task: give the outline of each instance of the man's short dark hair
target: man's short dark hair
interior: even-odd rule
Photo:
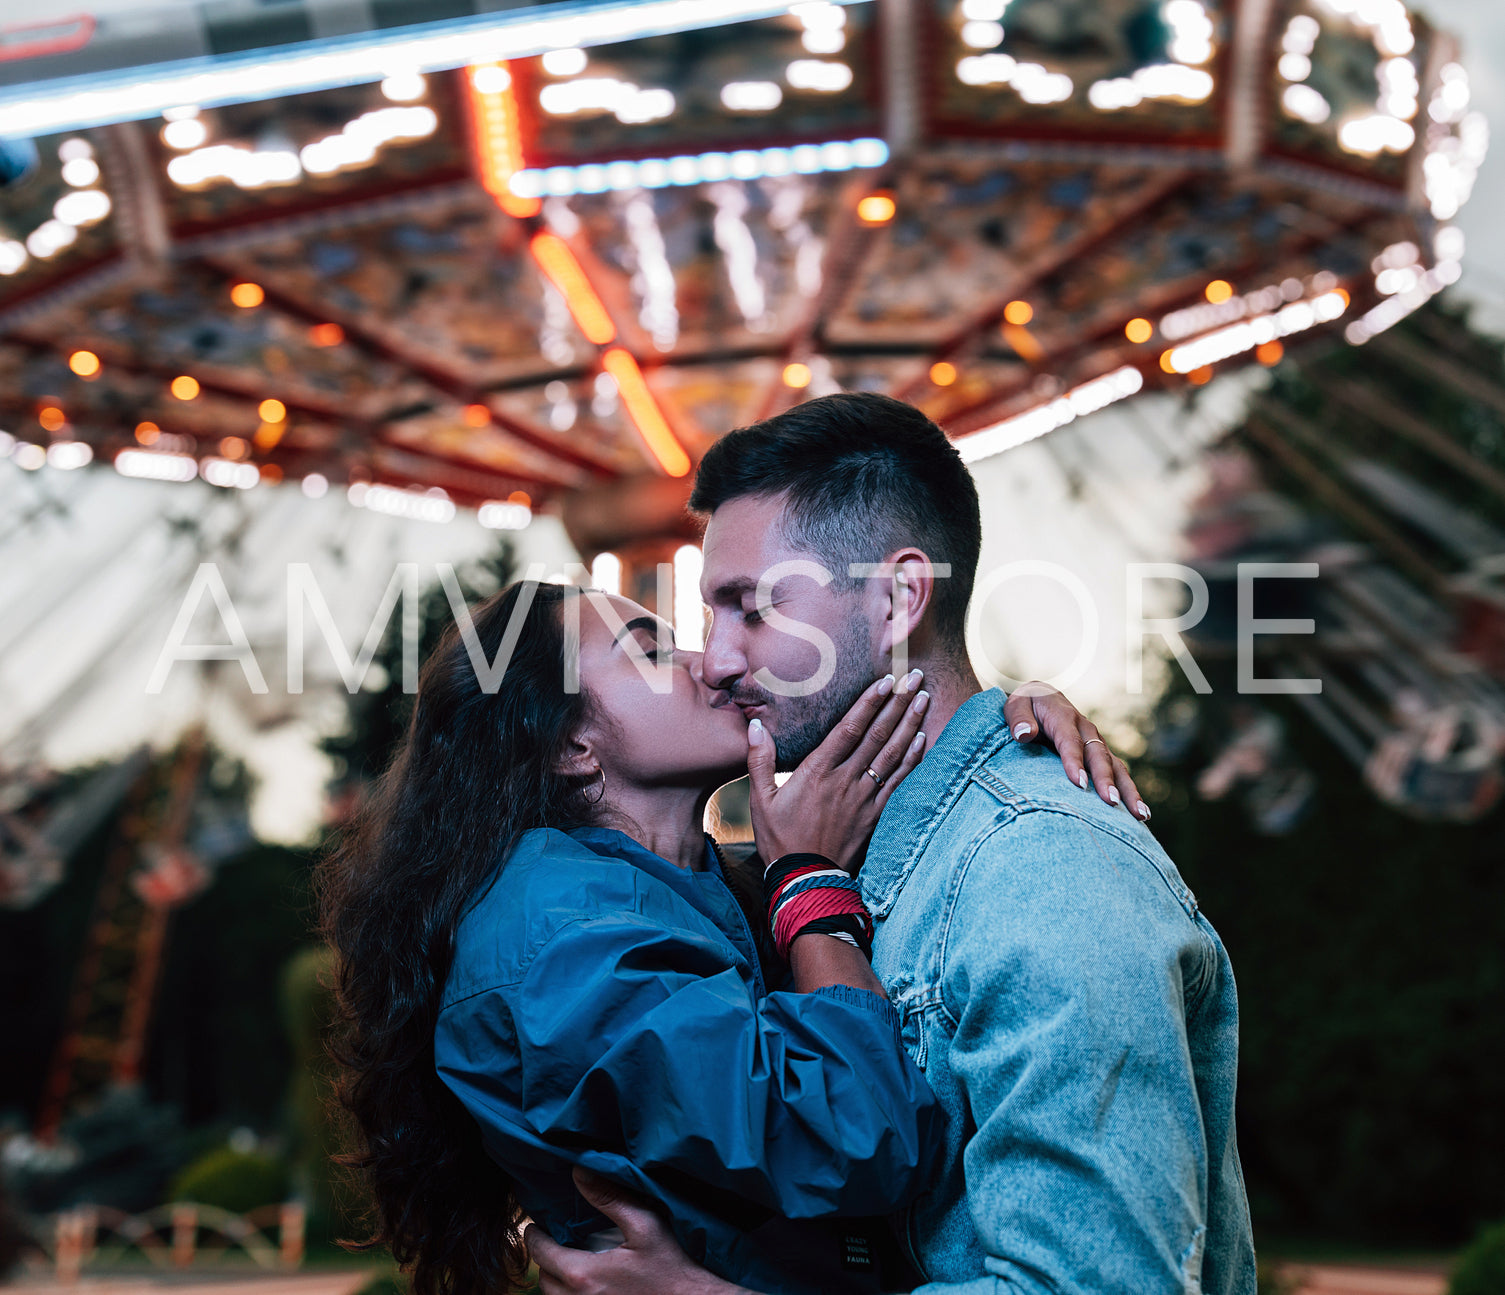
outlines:
[[[706,517],[726,503],[744,497],[786,497],[785,543],[820,556],[841,587],[852,587],[861,580],[848,575],[849,562],[876,562],[908,544],[922,549],[933,561],[950,563],[950,577],[936,580],[933,601],[935,627],[943,645],[964,653],[967,609],[975,579],[981,544],[980,506],[974,481],[952,442],[936,424],[912,405],[875,393],[842,393],[809,400],[767,420],[728,433],[709,449],[699,467],[688,507]]]

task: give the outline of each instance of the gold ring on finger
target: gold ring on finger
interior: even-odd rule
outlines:
[[[872,778],[877,787],[880,788],[885,784],[885,778],[879,775],[870,766],[863,771],[868,777]]]
[[[1083,744],[1085,750],[1085,746],[1095,743],[1101,744],[1106,746],[1105,740],[1098,738],[1094,738],[1092,739],[1087,739]]]

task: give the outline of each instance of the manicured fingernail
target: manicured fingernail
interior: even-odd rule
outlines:
[[[748,729],[748,740],[751,745],[756,745],[761,744],[764,738],[764,730],[760,719],[755,717],[750,721]]]
[[[916,753],[924,746],[926,739],[926,734],[921,730],[913,740],[909,749],[909,753]]]
[[[1084,790],[1088,789],[1088,775],[1085,769],[1078,773],[1077,781],[1080,788]]]
[[[1116,806],[1121,805],[1121,795],[1116,787],[1110,787],[1109,795],[1109,799],[1112,804]]]
[[[1147,804],[1142,800],[1137,802],[1136,809],[1138,815],[1142,820],[1147,822],[1151,817],[1151,811]]]
[[[1032,731],[1032,725],[1028,722],[1021,722],[1013,729],[1013,735],[1016,740],[1021,740]]]
[[[923,715],[928,707],[930,696],[927,691],[922,691],[917,694],[915,701],[911,704],[913,710],[916,715]]]
[[[877,683],[877,695],[881,696],[885,696],[894,690],[895,682],[895,677],[891,674],[887,674]]]
[[[905,675],[897,687],[896,692],[902,694],[912,691],[918,684],[923,677],[923,670],[915,668]]]

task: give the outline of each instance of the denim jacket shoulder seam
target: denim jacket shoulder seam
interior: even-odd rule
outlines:
[[[1195,920],[1200,911],[1195,895],[1182,879],[1169,875],[1157,860],[1129,835],[1106,824],[1096,823],[1066,806],[1052,803],[1042,803],[1017,793],[994,774],[978,769],[972,778],[1003,804],[1015,810],[1015,821],[1027,814],[1050,814],[1074,820],[1093,830],[1104,832],[1135,853],[1152,867],[1189,918]]]

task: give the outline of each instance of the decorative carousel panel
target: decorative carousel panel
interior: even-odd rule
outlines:
[[[625,325],[639,329],[650,352],[683,355],[762,344],[796,326],[821,288],[823,260],[832,213],[842,205],[846,177],[788,175],[748,182],[722,181],[694,187],[589,195],[570,200],[587,242],[614,276]]]
[[[434,75],[394,89],[390,82],[359,85],[273,100],[207,109],[170,109],[144,142],[154,171],[158,177],[173,237],[181,241],[202,234],[227,234],[235,227],[267,219],[332,208],[378,195],[389,197],[405,190],[464,178],[469,171],[463,136],[453,126],[458,121],[457,82],[451,75]]]
[[[1433,28],[1397,0],[1361,5],[1348,0],[1300,0],[1278,9],[1272,32],[1278,41],[1265,109],[1271,134],[1272,153],[1363,176],[1364,181],[1404,189],[1408,179],[1408,155],[1425,120],[1423,81],[1441,48]]]
[[[806,140],[849,139],[875,133],[880,122],[876,5],[810,5],[780,17],[581,50],[558,51],[512,64],[531,165],[545,167],[628,158],[697,154]],[[724,178],[736,175],[727,161]]]
[[[562,446],[584,443],[589,445],[594,459],[617,472],[634,472],[644,470],[644,448],[623,405],[618,385],[609,374],[592,372],[568,378],[557,378],[493,396],[489,402],[507,421],[548,430],[547,440]]]
[[[661,392],[669,404],[682,411],[694,424],[694,433],[685,440],[695,448],[705,448],[725,431],[748,424],[763,416],[770,392],[781,385],[782,363],[775,359],[729,359],[710,362],[666,365],[652,372],[655,390]]]
[[[45,284],[72,278],[118,254],[120,234],[109,172],[113,170],[96,137],[98,133],[71,132],[35,140],[36,160],[33,169],[18,183],[7,186],[0,204],[0,304],[26,299]]]
[[[934,129],[943,134],[1009,133],[1013,138],[1136,138],[1148,143],[1216,144],[1223,112],[1222,69],[1232,24],[1229,6],[1190,0],[945,0],[931,9],[928,67]]]
[[[1002,309],[1011,295],[1022,291],[1063,256],[1116,227],[1166,190],[1166,174],[1123,165],[1026,162],[999,165],[968,154],[958,159],[932,160],[900,181],[895,219],[879,238],[843,311],[830,323],[829,336],[845,344],[881,340],[936,345],[978,313]]]
[[[1270,183],[1231,192],[1219,177],[1201,174],[1190,176],[1156,206],[1120,228],[1089,251],[1060,265],[1039,287],[1040,308],[1033,325],[1048,349],[1119,332],[1129,319],[1204,301],[1209,281],[1229,284],[1230,295],[1325,269],[1346,274],[1353,268],[1341,245],[1344,218],[1359,218],[1363,209],[1333,212],[1340,219],[1314,223],[1294,202],[1290,186]],[[1317,253],[1330,246],[1334,250],[1324,257]]]
[[[424,211],[416,211],[333,233],[304,236],[290,235],[252,249],[241,263],[243,271],[309,312],[325,307],[332,320],[362,320],[391,344],[435,360],[474,383],[499,382],[546,367],[573,364],[580,337],[562,304],[550,305],[550,290],[524,253],[525,235],[516,223],[474,192],[460,192]]]
[[[387,406],[414,399],[421,389],[409,375],[343,345],[343,336],[272,310],[238,308],[233,301],[242,282],[195,263],[177,265],[170,276],[106,292],[88,302],[66,306],[51,318],[53,331],[97,351],[103,363],[102,380],[112,382],[116,371],[158,374],[164,387],[182,371],[205,385],[241,393],[252,404],[274,394],[291,403],[316,406],[322,403],[356,417],[377,417]]]

